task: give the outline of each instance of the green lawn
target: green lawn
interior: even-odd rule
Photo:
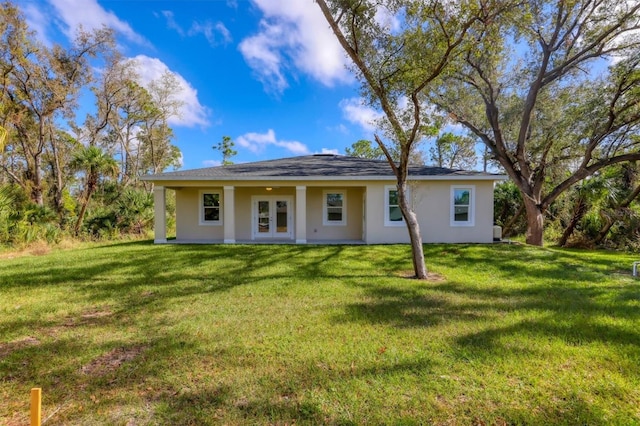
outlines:
[[[38,386],[43,388],[43,417],[47,425],[242,424],[640,424],[640,283],[630,275],[634,255],[503,245],[425,245],[428,268],[438,276],[429,282],[403,278],[411,268],[408,246],[221,246],[155,245],[137,242],[62,250],[43,255],[0,259],[0,424],[28,424],[29,389]]]

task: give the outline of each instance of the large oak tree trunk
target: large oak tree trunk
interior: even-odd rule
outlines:
[[[532,245],[539,246],[543,246],[544,213],[544,212],[538,203],[524,196],[524,203],[526,211],[527,222],[526,243]]]
[[[419,224],[417,217],[410,204],[406,196],[406,182],[402,182],[397,185],[398,191],[398,195],[399,205],[407,226],[408,231],[412,248],[412,258],[415,276],[415,278],[422,279],[427,279],[427,270],[424,258],[424,254],[422,241]]]

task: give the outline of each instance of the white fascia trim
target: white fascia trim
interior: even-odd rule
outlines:
[[[152,175],[147,177],[141,177],[140,180],[156,182],[204,181],[209,182],[215,181],[216,182],[269,181],[275,182],[284,181],[336,181],[396,181],[396,176],[280,176],[244,176],[240,177],[200,176],[154,177]],[[460,180],[467,181],[504,181],[509,179],[507,175],[476,176],[447,175],[425,176],[410,176],[407,181],[456,181]]]

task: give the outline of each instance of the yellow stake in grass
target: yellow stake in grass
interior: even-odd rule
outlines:
[[[31,419],[30,426],[41,426],[41,388],[31,388]]]

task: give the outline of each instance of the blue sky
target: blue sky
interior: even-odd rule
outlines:
[[[14,0],[24,13],[30,26],[45,43],[67,44],[80,24],[86,29],[98,28],[103,24],[116,29],[118,43],[124,56],[136,59],[142,82],[156,78],[166,69],[177,75],[183,88],[178,96],[185,103],[181,115],[170,120],[177,138],[173,141],[183,152],[183,170],[220,164],[221,154],[211,148],[227,135],[233,138],[238,152],[234,162],[246,162],[323,152],[344,153],[345,148],[360,139],[374,139],[372,121],[378,113],[362,104],[357,83],[346,67],[347,61],[313,0],[200,0],[172,1],[148,0]]]

